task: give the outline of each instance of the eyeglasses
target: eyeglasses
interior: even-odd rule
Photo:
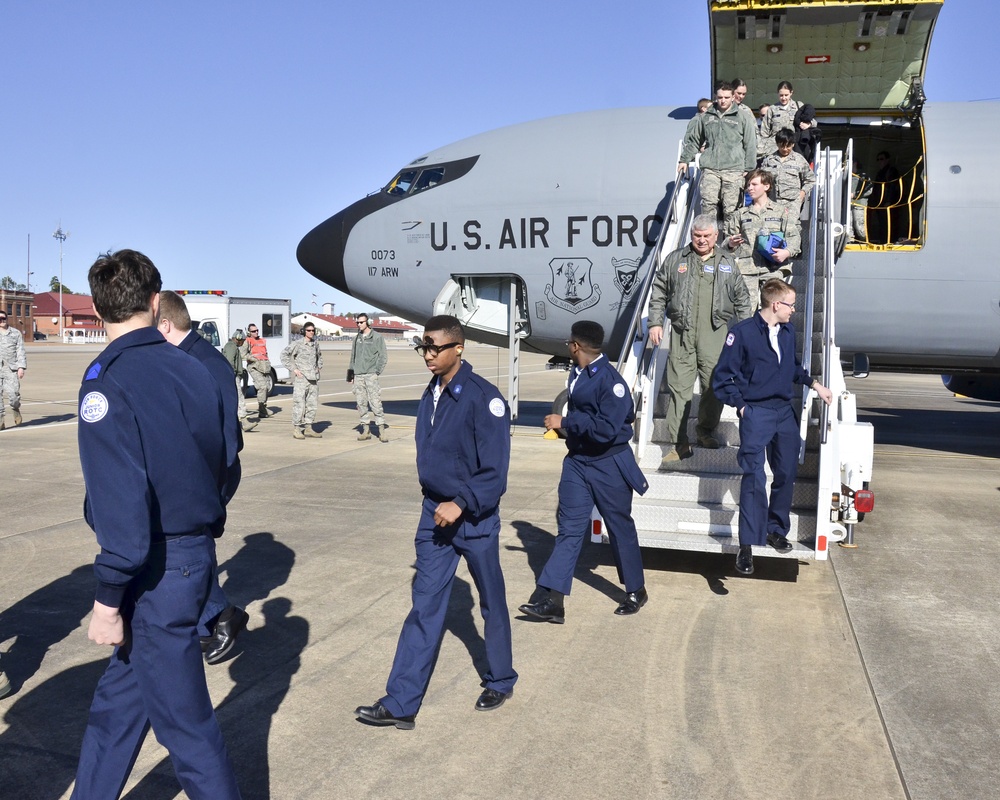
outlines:
[[[0,316],[0,322],[8,321],[6,320],[9,319],[5,316],[2,316],[1,318]]]
[[[440,345],[429,344],[417,345],[413,348],[419,355],[424,356],[429,353],[433,357],[437,357],[442,351],[456,347],[460,345],[460,342],[450,342]]]
[[[793,311],[795,310],[795,305],[794,303],[790,303],[783,301],[776,301],[776,302],[789,308]]]

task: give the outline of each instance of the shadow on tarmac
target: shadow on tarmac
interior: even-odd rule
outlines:
[[[922,448],[953,454],[1000,458],[1000,415],[995,404],[964,400],[963,405],[983,406],[984,410],[978,411],[963,410],[961,414],[951,409],[932,410],[925,408],[881,408],[858,414],[859,421],[872,423],[875,427],[875,445],[893,445]]]

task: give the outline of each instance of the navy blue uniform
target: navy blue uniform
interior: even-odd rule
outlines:
[[[217,383],[222,394],[224,414],[224,435],[226,450],[227,477],[223,500],[226,505],[235,494],[241,479],[241,463],[238,455],[243,446],[242,432],[237,413],[238,398],[233,368],[227,359],[199,334],[192,330],[178,345],[179,349],[190,354],[205,366]],[[213,571],[208,600],[202,612],[199,622],[199,633],[203,636],[210,636],[213,631],[213,623],[229,605],[218,581],[217,559],[213,558]],[[225,508],[222,515],[212,526],[213,537],[218,538],[223,534],[226,518]]]
[[[583,368],[574,368],[570,380],[568,411],[561,422],[569,452],[564,460],[559,487],[558,532],[553,552],[538,580],[538,585],[568,595],[571,589],[573,574],[591,521],[591,512],[595,505],[607,526],[613,557],[626,592],[637,592],[644,587],[643,569],[636,528],[631,515],[633,490],[644,494],[648,485],[635,460],[630,444],[633,434],[634,408],[631,396],[622,378],[604,355]]]
[[[713,389],[720,400],[742,412],[740,420],[740,446],[737,456],[743,475],[740,492],[739,541],[741,546],[765,545],[768,532],[786,537],[790,529],[789,515],[801,441],[796,411],[793,405],[795,384],[810,386],[814,380],[801,365],[795,351],[795,331],[789,323],[780,323],[777,338],[781,359],[770,344],[768,323],[758,313],[732,327],[723,347],[713,380]],[[773,473],[770,500],[767,495],[764,463],[765,455]]]
[[[440,394],[436,409],[433,396],[437,378],[432,379],[419,404],[416,428],[417,470],[424,497],[416,538],[416,574],[412,588],[412,608],[403,625],[382,705],[396,717],[415,715],[419,709],[444,631],[445,618],[452,585],[460,556],[465,558],[480,596],[480,608],[483,616],[488,672],[482,676],[484,687],[509,694],[518,676],[512,665],[511,630],[499,553],[499,501],[505,491],[510,452],[510,411],[496,387],[475,374],[465,362]],[[435,526],[434,513],[440,502],[454,501],[464,511],[454,526]]]
[[[95,532],[101,551],[95,561],[98,602],[120,609],[126,628],[126,643],[116,648],[97,687],[82,747],[73,798],[101,800],[119,797],[149,727],[170,753],[179,782],[190,798],[239,798],[239,792],[207,688],[196,624],[208,593],[214,549],[210,528],[223,512],[227,470],[222,394],[209,372],[187,354],[167,343],[153,327],[131,331],[112,341],[87,370],[80,391],[79,451],[86,487],[85,518]]]

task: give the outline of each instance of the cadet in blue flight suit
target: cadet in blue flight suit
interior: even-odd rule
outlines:
[[[202,336],[193,330],[190,314],[182,297],[173,291],[161,291],[157,329],[168,342],[195,358],[205,366],[219,385],[223,398],[227,472],[227,480],[223,500],[227,507],[242,480],[239,453],[243,447],[242,431],[238,416],[238,395],[229,361]],[[213,572],[208,599],[198,623],[202,649],[207,663],[213,665],[220,663],[232,652],[238,635],[245,627],[250,617],[245,610],[229,603],[219,583],[217,559],[213,562]],[[212,525],[213,538],[220,538],[224,532],[227,513],[224,509],[222,517]]]
[[[795,290],[780,279],[771,278],[762,285],[760,311],[732,328],[723,347],[713,379],[713,389],[721,402],[736,408],[740,418],[740,446],[736,457],[743,472],[740,491],[738,572],[745,575],[753,574],[752,546],[770,546],[780,553],[787,553],[793,548],[786,538],[790,527],[790,511],[800,443],[799,425],[794,400],[794,384],[809,386],[829,405],[832,401],[832,392],[813,378],[801,365],[795,350],[795,331],[789,321],[795,309]],[[773,474],[770,499],[767,495],[764,465],[765,454]]]
[[[109,344],[86,371],[80,393],[79,449],[86,490],[84,514],[101,547],[94,566],[98,584],[88,637],[116,648],[94,694],[72,797],[78,800],[107,800],[119,797],[149,727],[169,752],[179,781],[187,796],[196,800],[228,800],[241,797],[207,688],[196,626],[208,593],[215,547],[210,528],[222,516],[227,476],[222,393],[210,373],[192,357],[167,343],[154,327],[158,314],[161,275],[145,255],[129,249],[99,257],[88,274],[95,307],[108,332]]]
[[[475,709],[484,711],[498,708],[511,695],[518,676],[512,665],[511,629],[499,553],[499,501],[505,491],[510,451],[510,414],[505,401],[494,386],[474,373],[470,365],[461,361],[465,334],[457,318],[441,314],[426,321],[424,343],[416,348],[434,376],[419,403],[416,427],[417,471],[424,498],[416,538],[416,574],[412,589],[412,608],[403,625],[384,697],[370,706],[359,706],[354,713],[366,724],[412,729],[429,682],[431,671],[442,638],[451,589],[460,556],[465,558],[480,596],[488,670]]]
[[[648,601],[636,528],[631,515],[633,491],[644,494],[648,485],[634,458],[630,443],[633,436],[632,423],[635,418],[632,397],[621,376],[601,352],[604,336],[603,327],[592,321],[579,321],[572,326],[568,345],[575,367],[570,375],[568,412],[565,416],[549,415],[543,420],[547,430],[561,429],[565,432],[568,453],[564,460],[560,482],[557,518],[558,533],[553,551],[538,580],[534,600],[520,606],[519,610],[534,618],[562,624],[565,618],[563,597],[570,593],[574,570],[590,525],[592,508],[596,505],[607,526],[613,557],[626,592],[625,598],[615,611],[617,615],[634,615]]]

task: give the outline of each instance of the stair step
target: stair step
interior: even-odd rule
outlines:
[[[719,553],[736,554],[739,548],[739,543],[737,537],[719,534],[709,535],[695,533],[656,531],[638,529],[639,545],[643,547]],[[815,552],[810,543],[792,542],[793,548],[790,552],[782,554],[767,546],[751,548],[755,557],[770,557],[788,559],[815,560]]]
[[[738,536],[738,507],[731,504],[718,504],[676,501],[670,501],[668,505],[661,501],[647,501],[643,498],[634,498],[632,516],[638,529],[649,531],[679,532],[705,536],[734,538]],[[791,541],[809,541],[815,537],[815,514],[793,510],[790,515],[790,530],[786,537]]]
[[[741,474],[699,473],[686,470],[687,459],[681,463],[680,469],[662,472],[645,473],[649,486],[648,491],[641,498],[644,503],[655,501],[662,503],[677,501],[690,501],[700,503],[727,504],[738,505],[741,479]],[[818,485],[812,480],[797,480],[793,491],[792,508],[801,510],[815,510],[818,494]]]
[[[695,446],[691,457],[679,462],[678,471],[697,473],[718,473],[738,476],[741,472],[736,460],[738,445],[711,450]],[[646,445],[644,454],[639,461],[639,466],[647,477],[657,472],[664,454],[673,446],[667,443],[651,442]],[[819,451],[806,449],[804,463],[799,465],[797,473],[798,480],[815,478],[818,474]],[[770,476],[770,469],[765,462],[765,471]]]

